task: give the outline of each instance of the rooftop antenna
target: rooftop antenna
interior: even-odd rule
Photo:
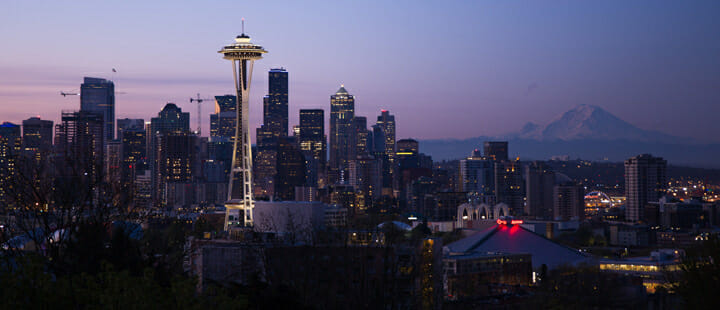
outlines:
[[[245,17],[241,18],[242,28],[242,34],[244,34],[244,18]]]

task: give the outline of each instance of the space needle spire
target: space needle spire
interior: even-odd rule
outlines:
[[[252,226],[254,204],[252,190],[252,162],[251,143],[249,131],[249,93],[254,61],[262,58],[263,54],[268,52],[261,47],[250,42],[250,37],[244,33],[244,18],[242,24],[242,34],[236,37],[233,43],[223,47],[219,52],[223,54],[223,58],[231,61],[237,98],[236,125],[232,162],[228,186],[228,198],[226,203],[225,230],[234,225]],[[243,219],[234,220],[230,213],[238,210],[243,210]]]

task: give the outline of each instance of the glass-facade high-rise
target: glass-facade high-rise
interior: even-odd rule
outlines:
[[[147,167],[147,157],[146,132],[144,128],[126,128],[123,132],[120,138],[121,146],[121,162],[120,177],[121,185],[125,188],[129,188],[133,185],[136,175],[143,174]]]
[[[37,117],[33,117],[22,121],[23,131],[23,140],[22,138],[23,149],[26,154],[30,155],[39,162],[43,161],[52,149],[53,127],[53,121],[49,120],[43,120]]]
[[[297,147],[297,145],[292,137],[278,139],[277,152],[277,172],[275,176],[275,191],[274,196],[281,200],[294,200],[296,187],[305,185],[306,181],[306,169],[305,158],[303,154]]]
[[[279,139],[288,137],[288,72],[283,68],[271,69],[268,73],[268,93],[263,99],[263,125],[256,130],[256,142],[257,152],[253,159],[254,184],[253,189],[256,196],[263,197],[269,197],[276,196],[275,191],[278,187],[276,183],[279,166],[278,151],[278,147]]]
[[[167,154],[161,147],[159,138],[162,136],[187,136],[189,132],[190,128],[189,124],[190,116],[188,112],[184,112],[173,103],[169,103],[158,113],[158,117],[151,118],[150,128],[150,132],[146,133],[150,138],[150,144],[147,152],[153,173],[153,184],[155,199],[158,202],[163,191],[161,182],[163,182],[163,175],[161,175],[161,163],[165,168],[168,164],[159,162],[164,158],[171,155],[180,158],[181,152],[171,154]],[[186,138],[166,138],[162,143],[169,143],[170,147],[178,144],[177,140]],[[181,163],[172,163],[168,166],[177,166],[176,165],[185,166]],[[164,150],[169,150],[167,144]]]
[[[383,195],[393,195],[393,190],[397,188],[395,177],[396,178],[397,171],[395,158],[396,126],[394,115],[392,115],[386,110],[382,110],[380,115],[378,116],[376,125],[382,130],[384,139],[382,144],[384,147],[382,159],[383,165]],[[378,144],[379,140],[374,142]]]
[[[221,96],[215,96],[215,113],[210,115],[210,136],[208,144],[208,154],[210,159],[222,164],[224,175],[222,180],[228,180],[232,162],[232,155],[235,133],[237,126],[237,97],[234,95],[223,95]]]
[[[263,121],[266,130],[270,132],[275,138],[287,137],[288,133],[288,72],[283,68],[275,68],[268,71],[268,94],[264,98]]]
[[[325,132],[324,127],[324,110],[320,109],[300,109],[300,122],[299,127],[298,142],[301,151],[305,156],[308,170],[307,175],[308,186],[324,187],[324,179],[327,153]]]
[[[369,138],[369,133],[367,127],[367,118],[362,116],[355,116],[353,120],[353,145],[355,145],[354,153],[355,157],[369,154],[369,144],[368,146]]]
[[[103,117],[105,138],[104,144],[114,139],[115,127],[115,94],[113,81],[99,78],[85,77],[84,81],[81,85],[81,111],[98,113]]]
[[[236,113],[237,107],[236,100],[236,96],[232,95],[224,95],[222,96],[215,96],[215,113],[210,115],[210,133],[211,141],[226,140],[231,141],[235,134],[236,126]]]
[[[21,140],[20,126],[9,122],[0,123],[0,206],[14,206],[15,204],[12,196],[17,194],[16,173],[17,175],[17,161],[21,148],[22,138]]]
[[[340,182],[348,177],[348,161],[354,158],[352,155],[356,146],[351,144],[352,140],[352,121],[354,117],[355,107],[355,101],[354,96],[349,94],[347,90],[342,86],[331,98],[330,133],[330,155],[328,173],[329,183],[334,184]]]

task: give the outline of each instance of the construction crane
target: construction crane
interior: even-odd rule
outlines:
[[[200,136],[201,134],[202,119],[201,104],[205,101],[209,101],[214,99],[206,98],[200,98],[200,94],[198,93],[196,98],[190,98],[190,103],[197,102],[198,110],[198,117],[197,115],[198,124],[197,135]]]
[[[61,91],[60,93],[63,97],[70,96],[79,96],[80,94],[81,93],[73,92],[67,92]]]

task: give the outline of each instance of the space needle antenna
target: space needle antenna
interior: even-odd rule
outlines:
[[[236,37],[233,42],[225,46],[219,51],[225,59],[231,61],[233,72],[233,78],[236,94],[236,124],[232,160],[228,183],[225,220],[225,230],[239,224],[246,227],[253,226],[253,214],[254,204],[252,188],[252,150],[249,129],[249,93],[254,61],[260,59],[267,51],[262,46],[251,43],[250,37],[244,33],[244,17],[242,23],[242,34]],[[238,212],[242,209],[243,219],[229,217],[231,212]]]

